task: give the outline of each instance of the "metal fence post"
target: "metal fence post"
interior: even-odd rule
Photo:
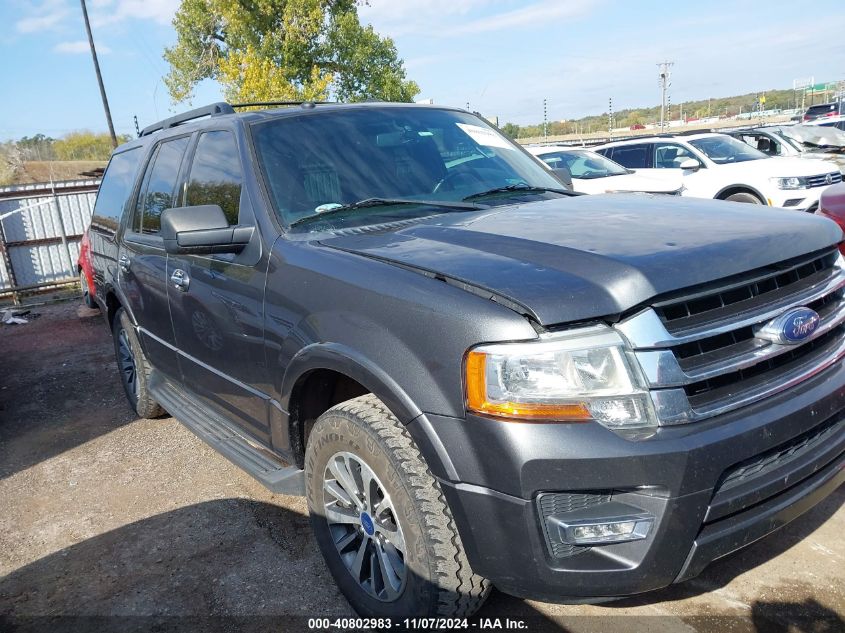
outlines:
[[[3,219],[0,217],[0,250],[2,253],[11,288],[11,293],[14,306],[20,304],[18,292],[16,291],[17,285],[16,279],[10,256],[6,247],[6,242],[5,231],[3,227]]]
[[[67,259],[67,265],[68,277],[75,277],[73,262],[71,253],[67,239],[64,222],[62,216],[61,209],[52,178],[50,184],[54,206],[56,216],[57,216],[61,239]]]

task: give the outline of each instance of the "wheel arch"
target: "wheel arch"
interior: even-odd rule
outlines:
[[[333,343],[315,343],[300,350],[290,362],[283,376],[280,392],[283,396],[279,403],[284,411],[288,411],[287,430],[288,443],[298,465],[303,467],[305,446],[310,427],[319,415],[340,402],[368,393],[374,393],[403,424],[407,424],[422,413],[412,399],[390,375],[358,351],[344,345]]]
[[[745,184],[735,184],[722,188],[714,197],[714,199],[723,200],[736,193],[747,193],[752,195],[759,199],[762,204],[768,206],[768,200],[760,191],[753,187]]]

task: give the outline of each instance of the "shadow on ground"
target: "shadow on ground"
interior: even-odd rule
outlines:
[[[0,471],[0,478],[4,478],[122,426],[137,419],[126,402],[115,364],[112,340],[107,326],[99,315],[81,318],[76,314],[80,304],[74,301],[32,309],[42,316],[24,325],[0,326]]]
[[[355,617],[317,553],[307,517],[275,505],[244,499],[221,499],[184,507],[130,524],[66,548],[19,569],[0,580],[0,629],[7,631],[95,631],[99,633],[142,631],[304,631],[310,628],[309,617]],[[845,623],[835,612],[816,602],[754,602],[750,616],[656,616],[620,615],[610,607],[600,615],[551,617],[538,611],[531,604],[495,592],[474,622],[516,620],[525,622],[528,631],[685,631],[718,632],[830,633],[845,630]],[[667,600],[666,591],[644,596],[641,602]]]

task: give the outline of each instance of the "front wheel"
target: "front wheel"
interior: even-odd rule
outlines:
[[[337,405],[318,418],[307,440],[305,467],[307,500],[316,541],[337,584],[355,610],[364,617],[468,617],[480,607],[489,592],[490,583],[472,571],[444,496],[406,429],[375,395],[365,395]]]
[[[754,195],[749,193],[739,192],[724,198],[727,202],[728,201],[761,205],[762,204],[761,200]]]

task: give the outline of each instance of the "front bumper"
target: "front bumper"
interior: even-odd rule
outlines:
[[[720,417],[683,426],[662,428],[655,438],[638,441],[625,440],[597,424],[537,424],[509,423],[470,416],[462,420],[425,414],[408,425],[439,480],[474,570],[504,591],[524,597],[559,601],[618,597],[653,590],[696,576],[710,563],[770,533],[812,507],[845,481],[845,370],[840,364],[779,395]],[[542,492],[617,500],[649,511],[656,519],[645,540],[583,548],[562,557],[554,554],[536,497]]]
[[[774,207],[780,207],[795,210],[813,212],[818,206],[819,198],[825,187],[814,187],[810,188],[791,190],[778,190],[768,198],[769,204]]]

